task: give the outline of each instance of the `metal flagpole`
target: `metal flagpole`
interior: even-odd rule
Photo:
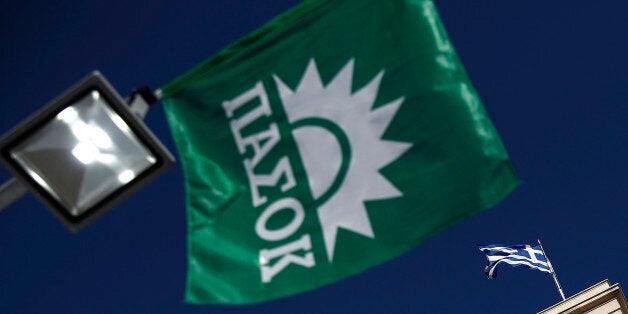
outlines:
[[[544,256],[545,256],[546,260],[556,285],[561,296],[564,301],[566,299],[563,291],[558,281],[556,273],[553,268],[551,263],[547,255],[544,250],[540,240],[538,238],[537,240],[542,251]]]

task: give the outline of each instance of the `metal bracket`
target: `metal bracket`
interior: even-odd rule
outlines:
[[[15,201],[20,198],[28,192],[27,187],[15,178],[11,178],[3,184],[0,188],[0,212],[7,206]]]

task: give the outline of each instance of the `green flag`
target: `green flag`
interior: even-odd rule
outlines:
[[[265,301],[309,290],[341,279],[398,256],[451,225],[499,202],[518,185],[507,155],[442,26],[431,0],[312,0],[300,4],[181,76],[163,89],[164,104],[186,177],[188,228],[188,274],[186,296],[187,302],[243,304]]]

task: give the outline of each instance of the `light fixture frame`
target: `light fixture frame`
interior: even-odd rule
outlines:
[[[0,160],[19,182],[25,186],[43,203],[73,232],[77,232],[95,220],[121,201],[135,192],[157,177],[174,164],[175,160],[172,154],[168,150],[153,134],[138,116],[131,110],[129,106],[99,71],[94,71],[15,127],[0,139]],[[82,98],[94,90],[98,91],[110,108],[124,120],[140,142],[151,152],[156,159],[155,163],[147,168],[132,180],[109,194],[100,201],[79,215],[74,216],[53,196],[36,182],[16,160],[11,157],[11,151],[23,141],[28,138],[55,118],[62,111],[66,108],[73,105]]]

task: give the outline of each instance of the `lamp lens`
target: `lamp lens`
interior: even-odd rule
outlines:
[[[114,111],[98,90],[92,90],[88,94],[64,109],[11,150],[10,155],[29,175],[39,185],[54,197],[73,216],[78,216],[137,177],[141,173],[156,163],[156,158],[131,129],[127,123]]]

